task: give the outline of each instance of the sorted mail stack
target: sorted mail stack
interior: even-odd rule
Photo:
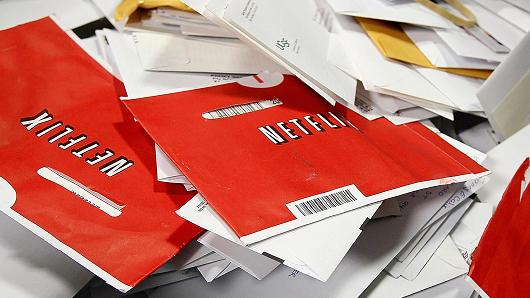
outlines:
[[[48,17],[0,31],[0,87],[6,91],[0,126],[0,210],[95,275],[92,279],[85,269],[70,287],[80,289],[76,297],[287,297],[428,297],[457,288],[461,298],[492,289],[490,276],[481,275],[485,262],[471,258],[480,241],[482,260],[486,245],[483,236],[494,209],[474,194],[488,182],[490,171],[481,165],[487,155],[440,132],[428,119],[439,116],[452,119],[454,110],[486,117],[481,102],[493,101],[486,91],[500,84],[506,104],[486,109],[487,117],[516,104],[524,111],[519,84],[515,93],[497,79],[484,82],[504,59],[499,70],[526,79],[525,64],[513,72],[515,58],[525,54],[528,37],[523,40],[528,12],[509,2],[487,0],[461,2],[476,16],[478,25],[464,29],[414,1],[328,1],[214,0],[182,0],[196,12],[165,7],[138,9],[124,20],[114,17],[125,1],[92,1],[116,29],[95,30],[93,39],[80,40],[59,16]],[[501,131],[515,132],[527,119],[510,126],[497,117]],[[82,269],[70,265],[64,274]],[[512,15],[521,16],[516,25]],[[464,41],[474,47],[461,47]]]

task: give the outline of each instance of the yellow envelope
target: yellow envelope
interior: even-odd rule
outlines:
[[[139,8],[152,9],[152,8],[168,6],[176,9],[186,11],[193,12],[195,11],[179,0],[123,0],[118,6],[115,11],[115,19],[118,21],[130,16],[132,14]]]
[[[424,67],[436,69],[459,75],[483,79],[488,78],[492,71],[490,70],[455,68],[440,68],[432,65],[428,59],[407,35],[397,23],[373,19],[361,18],[356,17],[356,19],[380,51],[385,57]]]

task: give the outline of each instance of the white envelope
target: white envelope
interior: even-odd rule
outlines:
[[[77,0],[55,0],[44,3],[38,0],[27,0],[25,1],[0,1],[0,29],[4,29],[51,15],[55,15],[63,29],[72,29],[104,17],[102,13],[91,1]]]
[[[365,89],[361,84],[357,89],[357,98],[361,98],[365,102],[372,103],[382,112],[395,113],[399,111],[404,109],[416,107],[415,105],[408,102],[392,96],[375,92],[365,90]]]
[[[386,271],[390,273],[392,276],[397,277],[404,274],[408,267],[415,259],[426,244],[430,243],[430,254],[427,250],[423,252],[423,262],[421,258],[416,260],[416,267],[410,268],[406,277],[408,280],[412,275],[416,276],[428,259],[436,249],[436,248],[452,229],[468,208],[470,203],[469,196],[483,186],[489,179],[478,179],[466,182],[463,187],[459,187],[454,193],[448,188],[442,189],[451,195],[450,198],[431,218],[424,226],[420,228],[420,233],[416,234],[412,240],[407,243],[390,264],[386,267]],[[432,239],[435,234],[439,238]]]
[[[528,12],[530,12],[530,0],[505,0],[510,3],[527,11]]]
[[[402,271],[401,276],[410,281],[412,281],[416,279],[429,261],[435,252],[440,246],[444,240],[469,208],[472,203],[471,199],[465,202],[458,208],[450,214],[448,216],[447,220],[443,222],[439,229],[414,257],[403,272]]]
[[[422,5],[414,1],[369,0],[330,0],[328,1],[333,8],[335,12],[346,15],[391,21],[414,24],[423,26],[448,28],[450,25],[449,21],[428,9]]]
[[[530,156],[530,149],[528,145],[528,141],[530,138],[530,125],[528,125],[488,152],[487,157],[483,164],[486,167],[492,171],[492,173],[489,177],[491,180],[485,187],[478,191],[478,197],[481,201],[489,204],[496,208],[509,182],[512,178],[514,169],[518,168],[518,167],[524,159]]]
[[[366,91],[368,96],[360,96],[359,92],[356,101],[356,109],[350,108],[348,105],[347,107],[355,111],[367,119],[372,120],[377,118],[384,117],[395,125],[398,125],[418,121],[437,116],[438,115],[420,107],[412,105],[409,107],[392,113],[384,110],[375,105],[370,99],[376,95],[377,98],[384,99],[389,99],[390,105],[395,98],[395,97],[370,91]],[[376,115],[377,117],[370,118],[371,115]],[[409,103],[404,101],[398,100],[401,102]],[[362,89],[361,87],[356,90]]]
[[[216,279],[226,274],[239,268],[235,263],[231,262],[222,272],[218,274],[215,278]]]
[[[402,28],[407,35],[421,51],[433,65],[437,67],[456,68],[487,69],[493,69],[499,64],[480,59],[470,58],[457,55],[432,29],[409,25],[402,24]]]
[[[15,222],[3,214],[0,214],[0,258],[2,262],[0,269],[0,283],[1,295],[5,297],[33,298],[40,297],[48,298],[61,297],[73,297],[94,275],[70,258],[19,224]]]
[[[230,267],[232,263],[230,260],[223,259],[218,261],[203,265],[197,267],[200,273],[206,281],[206,282],[210,282],[221,275],[221,273],[228,269],[229,265]]]
[[[471,296],[474,291],[472,287],[467,282],[464,275],[458,277],[437,285],[426,289],[408,296],[407,298],[460,298],[464,297],[467,298],[471,298]]]
[[[252,250],[260,254],[266,253],[282,260],[285,264],[322,281],[327,280],[358,236],[361,232],[360,228],[366,220],[374,214],[381,203],[375,203],[370,205],[322,220],[281,234],[248,246]],[[187,220],[235,243],[242,245],[239,239],[229,227],[198,194],[176,212]],[[322,254],[322,250],[326,250],[326,254]],[[328,233],[331,229],[334,233]]]
[[[241,76],[209,74],[173,73],[144,71],[136,52],[132,36],[127,34],[105,29],[105,36],[109,43],[115,61],[129,97],[140,97],[157,95],[174,92],[215,85],[230,82]]]
[[[214,24],[202,16],[202,15],[190,12],[177,10],[169,7],[160,7],[150,11],[147,15],[142,16],[141,24],[135,25],[140,29],[144,27],[170,33],[180,33],[185,35],[189,35],[226,38],[236,38],[233,34],[227,30]]]
[[[332,46],[343,46],[346,51],[350,56],[366,90],[392,95],[423,107],[446,108],[457,108],[449,99],[427,80],[413,69],[411,66],[398,62],[388,60],[381,54],[357,22],[350,19],[342,19],[341,24],[344,30],[337,34],[333,34],[332,39]],[[340,65],[349,61],[334,61],[338,67],[346,71],[350,66],[342,67]]]
[[[487,152],[499,144],[500,142],[498,138],[492,128],[489,122],[485,121],[474,126],[466,130],[462,131],[457,134],[460,139],[464,142],[483,152]]]
[[[478,98],[483,107],[486,114],[496,133],[502,140],[507,138],[514,133],[526,125],[530,123],[530,102],[527,95],[530,94],[530,34],[529,32],[519,45],[512,51],[508,57],[494,72],[482,86],[477,93]]]
[[[471,263],[471,256],[473,252],[478,245],[482,235],[493,214],[493,210],[491,204],[479,202],[474,202],[474,203],[456,226],[450,235],[456,246],[457,246],[468,263]]]
[[[355,95],[356,80],[335,67],[327,61],[327,56],[330,34],[336,24],[334,14],[324,1],[306,0],[302,3],[298,2],[275,0],[255,0],[253,17],[249,19],[241,12],[245,10],[246,1],[233,1],[215,0],[208,2],[207,6],[209,13],[205,13],[206,17],[212,16],[238,34],[242,40],[249,43],[266,54],[299,78],[330,102],[333,103],[338,100],[354,103]]]
[[[424,247],[428,242],[438,231],[448,216],[445,216],[443,219],[431,225],[426,229],[416,235],[414,239],[409,242],[405,248],[409,248],[410,247],[409,251],[402,259],[398,259],[398,256],[403,253],[404,249],[389,263],[385,269],[386,272],[395,278],[399,278],[407,267]]]
[[[438,115],[432,112],[427,110],[420,107],[410,108],[401,110],[396,113],[392,114],[388,113],[384,113],[383,116],[395,125],[398,125],[413,122],[420,121],[425,119],[432,118],[438,116]]]
[[[172,162],[167,155],[163,152],[159,146],[155,144],[155,151],[157,171],[157,180],[161,182],[180,184],[183,184],[188,191],[195,190],[194,186],[188,180],[182,173]]]
[[[484,82],[484,80],[476,78],[472,78],[458,75],[435,69],[419,67],[420,66],[412,66],[416,71],[427,80],[441,92],[461,111],[484,111],[476,94]]]
[[[282,263],[265,256],[257,253],[245,247],[235,243],[211,232],[207,232],[198,238],[198,242],[213,250],[237,267],[239,267],[259,280],[261,280]]]
[[[410,281],[402,277],[396,279],[389,275],[385,275],[365,293],[367,297],[373,298],[400,297],[404,297],[420,291],[445,282],[467,273],[468,269],[468,265],[463,258],[450,237],[446,237],[440,246],[421,272],[416,279]]]
[[[503,61],[508,54],[502,53],[496,53],[473,36],[461,28],[454,25],[451,29],[437,28],[432,28],[435,32],[445,43],[449,47],[459,56],[480,59],[497,62]]]
[[[497,15],[481,6],[472,0],[461,0],[462,3],[476,16],[478,25],[500,42],[511,50],[513,50],[524,37],[524,31],[513,25]]]
[[[199,279],[192,279],[180,283],[159,288],[151,294],[151,298],[172,297],[217,297],[221,298],[246,297],[322,297],[347,298],[359,296],[378,275],[393,257],[413,236],[418,230],[446,201],[447,197],[440,196],[422,200],[410,200],[403,197],[400,202],[402,209],[402,216],[385,218],[368,223],[361,234],[328,281],[324,283],[317,282],[312,278],[286,266],[280,266],[264,279],[259,281],[243,272],[233,272],[229,277],[216,280],[208,286],[204,286],[204,282]],[[319,252],[322,257],[329,252],[324,248],[325,253]],[[294,249],[302,249],[303,245],[295,246]]]
[[[371,91],[366,91],[361,85],[357,89],[357,94],[356,103],[354,107],[350,105],[344,105],[369,120],[373,120],[382,117],[384,117],[395,125],[398,125],[422,120],[438,116],[439,114],[433,112],[428,109],[415,105],[392,96]],[[395,109],[399,109],[394,112],[390,112],[386,110],[393,110]],[[373,100],[380,101],[376,104]],[[383,104],[384,108],[380,108]]]
[[[220,261],[225,259],[224,257],[212,251],[211,252],[186,264],[186,265],[182,266],[180,270],[184,270],[189,269],[195,267],[199,267],[208,264]]]
[[[501,0],[474,0],[482,6],[514,25],[520,29],[526,32],[530,32],[530,14],[526,11]]]
[[[122,79],[115,61],[112,55],[110,47],[107,41],[103,30],[96,30],[95,32],[97,43],[98,48],[97,49],[98,56],[101,57],[101,60],[104,61],[107,66],[108,67],[104,67],[117,78],[121,81]]]
[[[152,33],[142,32],[133,33],[137,52],[144,70],[163,71],[212,73],[256,74],[266,70],[273,72],[287,73],[284,69],[262,54],[239,41],[234,39],[219,39],[186,37],[173,34]]]
[[[357,97],[355,101],[355,104],[347,103],[343,103],[344,106],[353,111],[354,111],[363,117],[371,121],[382,117],[382,116],[373,105],[368,104],[359,97]]]
[[[198,266],[202,265],[200,259],[208,255],[213,253],[213,251],[196,241],[192,241],[187,245],[174,257],[167,262],[161,267],[156,270],[153,274],[162,273],[179,270],[183,270],[191,268],[188,264],[194,263]]]

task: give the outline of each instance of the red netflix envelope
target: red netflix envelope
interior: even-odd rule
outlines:
[[[122,84],[90,57],[50,19],[46,18],[0,32],[0,88],[2,92],[2,108],[0,114],[0,209],[5,213],[120,290],[127,291],[175,255],[180,249],[201,232],[201,229],[175,215],[174,211],[193,196],[184,189],[156,181],[154,143],[121,103],[118,97],[125,93]]]
[[[244,79],[242,83],[234,83],[148,98],[124,101],[135,117],[206,200],[247,245],[308,223],[345,211],[422,188],[448,183],[464,181],[488,173],[485,169],[451,146],[420,124],[395,126],[384,119],[370,122],[355,114],[340,115],[342,108],[334,108],[295,77],[275,74],[268,78],[257,78],[262,84],[252,87],[252,77]]]
[[[530,192],[528,187],[523,188],[527,183],[525,176],[530,164],[528,157],[518,169],[504,193],[502,198],[481,239],[477,248],[473,254],[469,274],[471,278],[485,293],[480,294],[485,297],[526,297],[530,292],[530,274],[528,270],[530,266],[530,230],[529,226],[530,218]]]

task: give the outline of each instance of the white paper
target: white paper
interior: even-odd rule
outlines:
[[[143,97],[164,94],[220,84],[232,81],[240,77],[238,76],[209,74],[196,74],[153,72],[145,71],[142,67],[136,52],[132,36],[127,34],[105,29],[104,31],[125,86],[127,93],[129,97]]]
[[[460,249],[461,253],[468,263],[471,263],[471,256],[475,249],[478,245],[482,235],[487,226],[487,225],[493,214],[493,210],[491,205],[487,203],[475,202],[470,208],[453,230],[450,235],[456,246]]]
[[[480,200],[491,205],[496,208],[516,170],[524,160],[530,156],[530,149],[527,142],[530,138],[530,125],[528,125],[497,146],[487,153],[487,157],[483,165],[493,172],[490,176],[491,180],[486,186],[477,193]]]
[[[280,263],[270,258],[257,253],[245,247],[226,239],[211,232],[207,232],[197,239],[198,241],[233,263],[238,267],[260,280],[262,279],[275,269]]]
[[[472,201],[469,200],[464,203],[449,215],[446,221],[445,220],[438,230],[429,240],[411,261],[401,275],[409,281],[415,280],[436,251],[454,227],[471,205]]]
[[[486,121],[476,125],[468,129],[458,133],[458,137],[465,143],[482,152],[488,152],[500,143],[499,138],[495,133],[490,123]]]
[[[155,33],[137,32],[133,34],[137,52],[140,58],[142,65],[145,70],[161,71],[223,73],[244,74],[256,74],[266,70],[273,72],[286,72],[284,69],[262,54],[237,40],[229,39],[213,39],[186,37],[175,35]]]
[[[393,96],[383,94],[371,91],[367,91],[361,84],[357,89],[357,97],[362,99],[363,101],[373,103],[380,111],[384,111],[390,113],[395,113],[399,111],[404,109],[416,107],[415,105],[408,102],[402,100]]]
[[[214,253],[212,250],[204,246],[198,242],[194,240],[189,243],[174,257],[167,262],[161,267],[156,270],[153,274],[162,273],[179,270],[182,270],[190,268],[188,265],[193,262],[198,266],[201,265],[199,260],[207,255]]]
[[[182,11],[168,7],[160,7],[150,11],[142,20],[142,25],[147,27],[161,29],[164,31],[173,33],[178,32],[185,35],[191,35],[213,37],[232,38],[236,38],[231,32],[214,24],[200,14],[184,11]]]
[[[466,111],[482,111],[483,109],[476,94],[482,85],[484,80],[462,76],[435,69],[414,66],[417,72],[419,73],[447,97],[459,110]]]
[[[530,0],[505,0],[508,2],[514,5],[523,9],[528,12],[530,12]]]
[[[439,230],[443,223],[447,220],[448,216],[439,221],[431,225],[426,229],[416,235],[413,240],[407,244],[408,247],[412,241],[414,244],[410,250],[406,257],[401,260],[395,258],[390,262],[384,270],[393,277],[398,278],[402,275],[409,265],[425,246],[434,236]],[[446,235],[441,239],[443,240]]]
[[[527,97],[530,91],[530,34],[528,34],[521,43],[511,52],[509,56],[496,70],[481,87],[477,94],[486,114],[496,133],[502,140],[505,139],[526,125],[530,123],[530,102]]]
[[[355,98],[356,80],[339,70],[327,61],[327,57],[330,35],[336,23],[333,14],[324,2],[320,1],[316,2],[312,0],[297,1],[265,0],[253,0],[249,2],[245,0],[235,0],[229,2],[223,17],[239,30],[245,39],[258,45],[290,71],[301,79],[331,102],[334,102],[337,96],[353,104]]]
[[[231,261],[229,260],[224,259],[222,260],[197,267],[200,273],[207,282],[211,282],[212,281],[216,278],[231,265]]]
[[[513,50],[524,37],[524,31],[515,26],[481,6],[472,0],[462,0],[461,2],[476,16],[478,25],[500,42],[511,50]]]
[[[108,71],[112,73],[115,77],[122,81],[119,71],[109,45],[104,34],[104,30],[97,30],[95,31],[98,49],[97,50],[98,54],[101,58],[108,66]]]
[[[487,69],[493,69],[499,64],[480,59],[464,57],[458,55],[448,46],[445,43],[432,29],[409,25],[402,25],[403,30],[407,35],[434,66],[438,67],[453,68]]]
[[[392,21],[432,27],[441,27],[446,28],[450,26],[449,21],[438,15],[415,1],[399,1],[377,0],[329,0],[330,4],[337,13],[354,16]]]
[[[493,51],[473,36],[461,28],[454,25],[452,29],[432,28],[435,32],[454,52],[460,56],[485,60],[499,62],[503,61],[508,54],[502,53],[497,53]]]
[[[208,286],[204,286],[204,282],[197,279],[191,279],[178,284],[161,287],[151,294],[151,298],[166,297],[217,297],[221,298],[246,297],[281,297],[290,296],[347,298],[359,296],[364,290],[377,276],[400,249],[445,201],[443,197],[424,199],[426,200],[410,200],[406,198],[401,198],[402,216],[398,217],[387,217],[367,224],[360,236],[346,255],[332,276],[325,283],[317,282],[312,278],[286,266],[280,266],[262,281],[258,281],[244,272],[238,271],[233,272],[229,277],[216,280]],[[439,263],[444,263],[441,259]]]
[[[419,121],[438,116],[438,115],[432,112],[419,107],[410,108],[399,111],[393,114],[383,114],[384,117],[390,121],[395,125],[399,125]]]
[[[172,162],[169,158],[156,143],[155,146],[155,151],[157,171],[157,177],[158,181],[172,183],[182,184],[186,184],[191,185],[188,179],[182,173]]]
[[[327,280],[360,233],[359,229],[365,221],[375,213],[380,203],[370,205],[322,220],[275,236],[247,247],[260,254],[264,252],[284,260],[284,264],[293,267],[313,277],[323,281]],[[196,196],[176,212],[183,218],[235,243],[242,244],[238,237],[209,205],[199,196]],[[326,254],[321,254],[322,250],[326,250]],[[328,233],[331,229],[335,233]]]
[[[446,237],[436,252],[416,279],[412,281],[407,280],[403,278],[394,279],[393,277],[386,275],[369,291],[365,293],[367,297],[373,298],[396,297],[404,297],[420,291],[445,282],[462,275],[466,274],[468,270],[468,266],[453,243],[450,237]]]
[[[194,267],[198,267],[212,263],[220,261],[225,259],[224,257],[212,251],[213,252],[211,252],[192,261],[183,266],[180,270],[184,270],[189,269]]]
[[[332,45],[343,46],[346,51],[350,56],[355,69],[359,72],[360,77],[366,90],[378,92],[394,96],[424,107],[433,107],[456,108],[456,106],[440,91],[410,66],[401,63],[388,60],[381,54],[358,23],[350,19],[343,19],[341,23],[344,30],[338,34],[333,34],[332,39]],[[337,67],[346,71],[352,67],[348,65],[342,66],[349,61],[334,61]]]
[[[506,2],[501,0],[474,0],[484,7],[517,27],[522,30],[526,32],[530,32],[530,14],[522,9],[521,9]]]

